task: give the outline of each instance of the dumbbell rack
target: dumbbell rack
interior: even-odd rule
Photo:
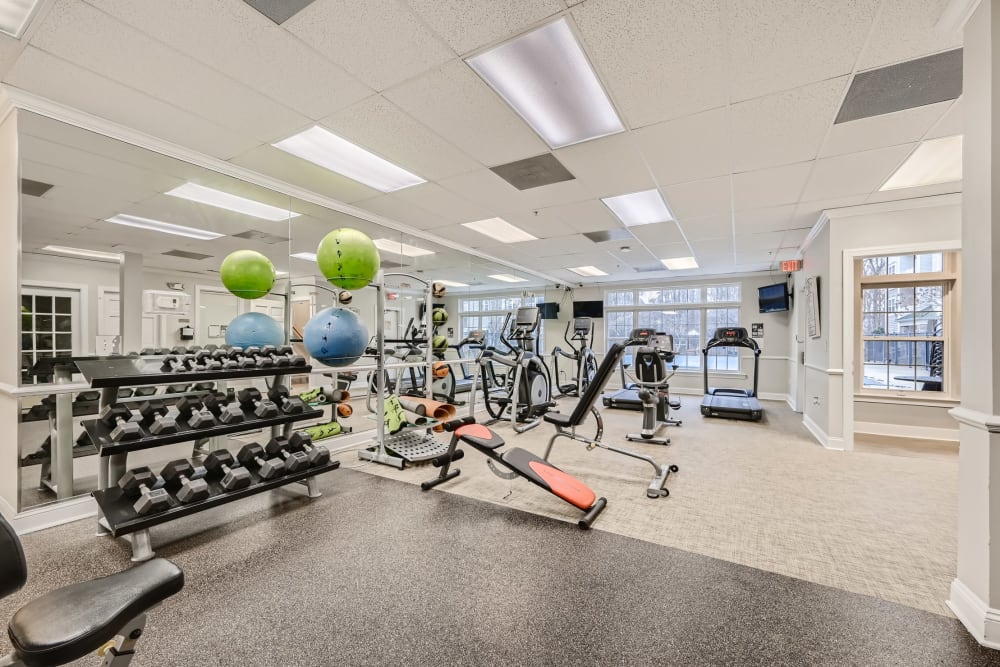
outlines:
[[[270,480],[262,480],[251,470],[254,483],[243,489],[226,493],[213,479],[208,481],[213,494],[207,499],[182,505],[171,497],[171,509],[153,514],[139,515],[133,509],[134,498],[125,497],[117,482],[127,471],[127,456],[129,452],[204,438],[270,427],[272,437],[284,436],[294,422],[323,417],[323,410],[311,410],[307,407],[303,412],[262,419],[255,416],[252,408],[244,409],[244,421],[234,424],[216,424],[207,428],[193,429],[180,417],[176,417],[177,433],[146,436],[137,440],[115,441],[110,438],[111,428],[99,420],[85,420],[83,425],[101,456],[98,468],[98,490],[92,492],[98,506],[98,533],[127,538],[131,544],[133,561],[148,560],[154,556],[149,528],[191,514],[296,482],[305,483],[309,498],[320,496],[315,476],[339,468],[337,461]],[[283,384],[285,374],[310,373],[311,366],[258,368],[179,372],[163,371],[159,362],[129,358],[79,362],[78,369],[93,388],[101,390],[101,408],[117,403],[119,387],[199,381],[212,381],[272,377],[274,387]]]

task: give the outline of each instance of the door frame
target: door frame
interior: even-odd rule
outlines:
[[[93,355],[95,336],[89,336],[89,288],[86,284],[39,280],[27,280],[22,278],[18,295],[23,294],[25,289],[60,289],[78,292],[80,309],[79,318],[79,325],[80,356]],[[22,353],[19,339],[18,344],[18,356]]]

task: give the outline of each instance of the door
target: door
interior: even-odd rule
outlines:
[[[67,288],[35,287],[24,284],[21,293],[21,317],[22,383],[28,384],[52,381],[48,376],[33,376],[27,371],[41,358],[60,356],[72,356],[82,354],[80,290]]]
[[[400,311],[397,309],[386,309],[384,313],[383,327],[384,337],[390,339],[397,339],[401,337],[400,326]]]
[[[104,288],[99,288],[98,301],[98,319],[97,336],[120,336],[120,293],[116,290]],[[158,334],[157,315],[144,314],[142,318],[141,347],[161,347],[161,342]],[[117,353],[122,351],[116,349]]]
[[[239,299],[225,289],[197,286],[195,298],[195,341],[184,341],[190,345],[194,344],[203,346],[209,344],[221,345],[225,343],[225,328],[240,312]]]
[[[250,301],[250,311],[263,313],[270,316],[284,327],[284,301],[275,299],[257,299]]]

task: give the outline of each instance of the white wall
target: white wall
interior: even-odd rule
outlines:
[[[800,314],[804,317],[806,305],[806,279],[815,277],[819,279],[820,333],[819,338],[811,338],[803,325],[798,339],[804,341],[804,385],[801,393],[804,404],[798,407],[803,413],[803,420],[808,429],[823,442],[829,429],[829,400],[831,371],[835,375],[841,369],[831,369],[829,359],[830,334],[829,311],[836,306],[830,302],[829,284],[831,279],[830,256],[830,229],[825,225],[812,240],[803,253],[803,268],[794,274],[795,288]]]
[[[18,292],[19,219],[19,195],[17,137],[17,112],[11,112],[0,124],[0,248],[6,255],[0,266],[0,339],[0,347],[9,352],[0,356],[0,382],[12,386],[19,385],[19,358],[13,351],[19,349],[20,313],[20,296]],[[12,520],[18,506],[18,468],[16,464],[18,443],[19,401],[11,396],[0,394],[0,422],[4,430],[0,439],[0,514]]]

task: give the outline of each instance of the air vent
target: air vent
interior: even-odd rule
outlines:
[[[243,0],[249,5],[268,18],[280,25],[312,3],[315,0]]]
[[[962,94],[963,53],[962,48],[861,73],[855,76],[835,122],[841,123],[955,99]]]
[[[551,153],[541,155],[493,167],[492,171],[519,190],[525,190],[560,182],[571,180],[575,178]]]
[[[28,196],[41,197],[51,189],[54,185],[25,178],[21,178],[21,193]]]
[[[188,259],[197,260],[201,260],[211,258],[213,255],[209,255],[177,249],[176,249],[161,253],[164,255]]]
[[[601,243],[611,241],[634,240],[632,235],[627,229],[612,229],[609,230],[585,233],[583,235],[595,243]]]
[[[256,241],[267,244],[274,244],[288,242],[290,238],[273,234],[253,229],[241,233],[231,235],[237,238],[248,240]]]

